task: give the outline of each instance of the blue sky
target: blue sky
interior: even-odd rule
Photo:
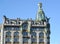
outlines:
[[[50,27],[51,33],[50,38],[51,36],[50,43],[51,44],[59,44],[60,42],[60,28],[59,30],[60,26],[60,0],[0,0],[0,23],[4,22],[3,21],[3,15],[5,15],[9,18],[15,18],[16,20],[17,17],[23,19],[31,18],[35,19],[38,8],[38,5],[36,5],[40,2],[42,2],[43,6],[43,10],[44,10],[46,16],[49,17],[50,17],[50,21],[51,29]]]

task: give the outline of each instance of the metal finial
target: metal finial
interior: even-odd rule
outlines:
[[[38,5],[40,10],[41,7],[42,9],[42,3],[40,3]]]

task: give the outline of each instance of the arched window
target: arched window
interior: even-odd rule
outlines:
[[[40,32],[39,35],[39,37],[44,37],[44,33],[42,32]]]
[[[17,32],[14,32],[14,36],[18,36],[19,34],[18,30]]]
[[[28,32],[23,32],[23,36],[28,36]]]
[[[31,35],[31,41],[33,42],[37,42],[36,36],[37,38],[36,33],[37,32],[32,32]]]
[[[27,27],[27,23],[23,23],[22,26],[23,30],[26,30],[28,26]]]
[[[6,36],[11,36],[11,32],[9,30],[7,33],[6,31]]]
[[[31,35],[32,38],[36,38],[36,33],[34,32],[32,32]]]

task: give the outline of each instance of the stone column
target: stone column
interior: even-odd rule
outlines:
[[[5,44],[5,41],[6,37],[5,39],[6,33],[8,31],[4,31],[4,44]]]
[[[13,39],[14,35],[13,37],[14,31],[11,31],[11,44],[13,44],[14,38]]]
[[[47,37],[45,31],[44,34],[44,44],[47,44]]]
[[[28,40],[28,44],[31,44],[31,37],[30,33],[28,33],[29,39]]]
[[[35,31],[37,35],[36,34],[37,38],[37,44],[39,44],[39,35],[40,31],[36,30],[38,31]]]
[[[28,44],[31,44],[31,36],[30,31],[31,23],[32,22],[28,21],[28,26],[27,31],[28,29],[28,35],[29,39],[28,40]]]
[[[30,33],[31,22],[29,20],[28,22],[28,29],[27,27],[28,33]]]
[[[3,32],[4,28],[4,25],[2,23],[1,34],[1,44],[3,44],[3,40],[4,42],[3,38],[3,34],[4,30]]]
[[[22,40],[23,35],[22,37],[22,32],[20,30],[19,35],[19,44],[23,44],[23,38]]]

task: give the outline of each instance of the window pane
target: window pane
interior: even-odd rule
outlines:
[[[28,34],[28,32],[23,32],[23,36],[27,36]]]
[[[44,35],[43,31],[42,33],[41,31],[39,34],[40,37],[43,37]]]
[[[37,42],[37,39],[36,38],[32,38],[31,41],[33,42]]]
[[[20,28],[18,27],[14,27],[14,30],[20,30]]]
[[[31,31],[44,31],[44,28],[37,28],[33,27],[35,28],[31,28]]]
[[[7,37],[8,36],[11,36],[11,32],[6,32]]]
[[[11,38],[6,38],[6,42],[11,42]]]
[[[39,39],[39,42],[44,42],[44,39]]]
[[[19,42],[19,38],[14,38],[14,42]]]
[[[18,36],[19,34],[19,32],[14,32],[14,36]]]
[[[44,31],[44,28],[39,28],[40,31]]]
[[[27,24],[25,22],[22,26],[23,30],[26,30],[27,28]]]
[[[31,33],[32,36],[36,36],[36,33],[34,32]]]
[[[37,30],[37,28],[31,28],[31,30],[32,32]]]
[[[28,38],[23,38],[23,42],[28,42]]]

